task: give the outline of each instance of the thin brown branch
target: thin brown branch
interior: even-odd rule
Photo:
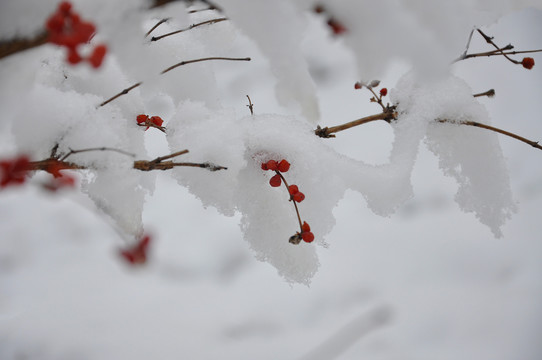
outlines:
[[[317,136],[325,138],[335,137],[333,134],[353,127],[365,124],[370,122],[379,120],[383,120],[389,123],[393,120],[397,118],[397,114],[395,111],[395,107],[391,106],[392,107],[388,106],[385,112],[365,117],[340,125],[329,127],[321,128],[319,125],[315,131],[314,131]]]
[[[248,99],[249,105],[246,105],[249,109],[251,113],[251,115],[254,115],[254,104],[252,103],[250,98],[249,95],[246,95],[246,96]]]
[[[242,58],[220,57],[208,57],[206,58],[202,58],[191,60],[183,61],[174,65],[171,66],[161,72],[161,74],[164,74],[180,66],[198,62],[214,60],[218,60],[239,61],[249,61],[252,59],[249,57]]]
[[[158,157],[155,159],[151,161],[157,163],[158,163],[164,160],[165,160],[182,155],[183,155],[189,152],[189,150],[185,149],[162,157]]]
[[[166,37],[181,33],[195,28],[200,26],[213,24],[228,20],[228,18],[218,18],[205,21],[195,24],[193,24],[186,28],[178,30],[158,36],[153,36],[150,41],[157,41]]]
[[[121,96],[126,94],[130,91],[138,87],[143,84],[143,82],[139,82],[123,90],[119,93],[117,94],[105,101],[100,104],[99,107],[101,107],[107,104]]]
[[[191,60],[183,61],[169,67],[161,72],[160,74],[164,74],[180,66],[198,62],[214,60],[219,60],[242,61],[250,61],[251,59],[250,57],[242,58],[217,57],[216,57],[206,57],[208,58],[203,58]],[[121,96],[126,94],[133,89],[138,87],[143,84],[143,82],[139,82],[123,90],[117,94],[105,101],[98,106],[101,107],[120,97]]]
[[[145,35],[145,37],[147,37],[158,27],[162,24],[170,20],[170,18],[165,18],[157,22]]]
[[[474,94],[473,97],[480,97],[484,96],[491,97],[495,96],[495,90],[493,89],[491,89],[485,92]]]
[[[449,123],[463,125],[471,126],[481,128],[502,134],[520,141],[540,150],[542,150],[542,146],[540,145],[538,141],[532,141],[525,138],[514,133],[498,128],[488,125],[473,121],[462,121],[458,122],[452,121],[445,119],[438,119],[435,121],[442,123]]]
[[[75,150],[71,149],[68,153],[60,158],[59,161],[63,161],[67,159],[70,156],[79,153],[94,151],[110,151],[119,153],[127,156],[134,157],[135,157],[135,154],[127,152],[126,151],[114,148],[104,147],[94,147],[96,148],[91,148]],[[58,147],[58,145],[55,146]]]
[[[513,59],[511,58],[506,54],[505,54],[503,50],[493,42],[493,38],[487,35],[479,29],[477,29],[477,32],[484,38],[486,42],[490,44],[496,48],[497,52],[504,56],[507,59],[511,62],[515,64],[521,64],[521,62]],[[507,46],[508,47],[512,45]]]
[[[37,47],[47,43],[48,35],[47,31],[43,31],[31,38],[16,38],[0,41],[0,59],[16,53]]]
[[[154,123],[148,119],[143,123],[139,123],[137,124],[138,126],[147,127],[147,128],[152,127],[157,129],[163,132],[164,133],[166,133],[166,128],[162,126],[160,126]]]

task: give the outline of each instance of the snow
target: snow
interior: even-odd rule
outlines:
[[[105,146],[133,153],[134,157],[113,151],[95,151],[73,154],[67,159],[92,169],[78,172],[78,187],[53,194],[42,191],[39,184],[51,175],[38,173],[23,186],[0,190],[0,359],[223,358],[389,359],[402,358],[540,359],[542,352],[537,336],[542,329],[539,209],[542,201],[538,150],[499,134],[457,123],[470,120],[507,129],[537,141],[542,128],[536,120],[542,77],[537,64],[530,72],[497,56],[449,64],[462,53],[472,25],[494,25],[485,29],[500,44],[514,43],[519,50],[538,48],[542,12],[525,6],[541,7],[538,1],[384,2],[324,1],[329,13],[343,21],[349,31],[341,37],[332,36],[325,24],[326,15],[308,13],[312,2],[226,1],[219,3],[230,19],[153,42],[143,36],[161,18],[172,17],[152,34],[159,35],[224,15],[212,10],[186,15],[187,2],[178,2],[147,12],[145,1],[74,1],[75,9],[99,28],[92,43],[107,42],[109,52],[101,69],[65,64],[66,50],[49,45],[0,59],[0,141],[1,159],[25,152],[35,159],[45,159],[58,142],[58,152]],[[355,81],[377,79],[390,91],[384,101],[397,105],[398,119],[390,124],[380,121],[338,133],[334,140],[314,136],[315,125],[332,126],[382,111],[366,89],[353,90]],[[56,5],[51,1],[0,4],[0,32],[2,39],[18,34],[31,35]],[[314,243],[289,244],[288,240],[300,227],[286,188],[268,185],[273,173],[261,170],[262,161],[288,159],[292,167],[282,175],[307,196],[297,208],[316,236]],[[172,161],[219,164],[229,169],[214,172],[189,166],[147,173],[132,169],[133,160],[148,160],[184,149],[190,150]],[[148,264],[136,268],[123,262],[118,251],[136,242],[144,232],[152,237]],[[178,62],[208,56],[252,57],[251,63],[218,61],[187,64],[160,76],[162,70]],[[140,113],[165,119],[166,134],[152,128],[145,132],[134,120]],[[140,80],[144,84],[103,107],[98,104]],[[473,98],[472,94],[493,87],[498,91],[495,99]],[[475,36],[470,51],[487,51],[487,45]],[[254,115],[247,109],[247,93],[255,104]],[[27,17],[10,15],[28,12],[29,3],[36,5]]]

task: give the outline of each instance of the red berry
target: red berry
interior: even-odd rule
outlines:
[[[58,14],[54,14],[53,16],[49,17],[46,23],[46,29],[51,32],[61,32],[64,26],[64,17]]]
[[[298,192],[294,194],[293,193],[292,197],[294,201],[299,203],[303,201],[305,199],[305,195],[301,192]]]
[[[340,35],[346,32],[347,30],[345,26],[343,24],[336,20],[332,18],[330,18],[327,23],[328,25],[332,30],[335,35]]]
[[[67,1],[64,1],[59,4],[59,8],[60,12],[65,13],[65,14],[69,13],[72,7],[71,3]]]
[[[290,185],[288,188],[288,190],[291,196],[292,195],[293,195],[299,192],[298,187],[297,185]]]
[[[301,234],[302,238],[305,242],[310,243],[314,240],[314,235],[313,233],[309,231],[310,232],[304,232]]]
[[[94,48],[94,50],[92,54],[88,60],[93,67],[96,68],[100,67],[101,64],[106,53],[107,49],[105,45],[99,45]]]
[[[29,171],[30,163],[29,158],[25,156],[21,156],[12,160],[6,160],[0,161],[0,188],[6,187],[11,184],[21,184],[25,182],[27,173]]]
[[[76,48],[70,48],[69,47],[67,60],[70,64],[74,65],[79,63],[82,59],[78,52],[77,52]]]
[[[164,121],[160,118],[162,117],[156,116],[152,116],[150,119],[150,121],[154,124],[158,126],[162,126],[163,122]]]
[[[277,168],[278,166],[278,171],[282,172],[286,172],[288,171],[290,167],[290,163],[284,159],[279,162]]]
[[[535,64],[534,59],[530,57],[524,57],[522,61],[522,66],[527,69],[532,69]]]
[[[269,170],[267,166],[267,163],[262,163],[261,165],[261,169],[265,171]]]
[[[314,12],[320,14],[318,13],[323,13],[325,10],[323,6],[321,5],[315,5],[313,9]]]
[[[129,263],[133,265],[144,264],[147,260],[147,252],[149,244],[151,239],[149,235],[144,236],[139,242],[130,248],[120,251],[119,254]]]
[[[305,232],[310,232],[310,227],[308,223],[307,222],[303,222],[302,227],[302,231]]]
[[[267,162],[267,166],[268,170],[275,171],[277,170],[278,166],[277,162],[274,160],[270,160]]]
[[[138,124],[145,123],[149,117],[147,116],[149,115],[142,114],[137,116],[136,120]]]
[[[279,175],[277,174],[271,178],[269,182],[272,187],[279,187],[281,184],[281,179]]]
[[[387,94],[387,88],[382,88],[380,91],[380,95],[382,96],[386,96]]]
[[[360,89],[362,88],[362,84],[360,82],[356,82],[354,86],[355,89]]]

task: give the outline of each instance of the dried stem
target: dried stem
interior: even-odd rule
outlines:
[[[208,25],[217,23],[228,20],[229,19],[222,17],[224,18],[218,18],[205,21],[195,24],[189,26],[189,27],[175,31],[165,34],[158,36],[153,36],[150,41],[157,41],[161,39],[166,37],[184,32],[195,28],[204,25]]]
[[[145,37],[147,37],[158,27],[162,24],[170,20],[170,18],[167,18],[163,19],[158,22],[145,34]]]
[[[379,120],[383,120],[389,123],[393,120],[397,118],[397,114],[394,106],[388,106],[386,111],[381,113],[361,118],[341,125],[330,127],[321,128],[319,125],[315,131],[314,131],[317,136],[325,138],[335,137],[336,136],[331,134],[338,132],[357,126],[374,121]]]
[[[251,115],[254,115],[254,111],[253,110],[254,106],[250,99],[249,95],[246,95],[246,96],[248,99],[249,105],[246,105],[249,109],[251,113]]]
[[[495,96],[495,90],[493,89],[491,89],[487,91],[486,92],[474,94],[473,97],[480,97],[484,96],[491,97]]]
[[[93,151],[110,151],[117,152],[121,154],[126,155],[131,157],[135,157],[135,154],[127,152],[126,151],[114,148],[104,147],[98,147],[94,148],[90,148],[77,150],[70,149],[70,151],[65,155],[59,159],[57,160],[62,161],[64,161],[70,156],[74,154]],[[58,144],[52,149],[58,148]]]
[[[289,190],[289,186],[285,178],[280,171],[276,170],[275,173],[280,176],[290,196],[290,201],[292,201],[294,205],[296,213],[300,228],[300,232],[303,232],[302,226],[302,222],[299,211],[296,201],[294,201],[292,195],[291,195]]]
[[[525,143],[535,148],[542,150],[542,146],[540,145],[538,141],[532,141],[525,138],[514,133],[498,128],[488,125],[473,121],[463,121],[457,122],[445,119],[438,119],[435,121],[442,123],[449,123],[463,125],[471,126],[481,128],[502,134],[506,136],[510,137]]]
[[[214,60],[219,60],[242,61],[250,61],[251,59],[250,57],[242,58],[218,57],[209,57],[205,58],[201,58],[192,60],[183,61],[169,67],[161,72],[160,74],[164,74],[180,66],[198,62]],[[105,101],[98,106],[101,107],[107,104],[121,96],[126,94],[130,91],[138,87],[143,84],[143,82],[139,82],[123,90],[117,94]]]
[[[46,44],[48,39],[48,33],[45,31],[43,31],[31,38],[15,38],[3,41],[0,41],[0,59],[19,52],[30,49]]]
[[[488,43],[495,47],[497,52],[498,53],[502,55],[507,59],[513,63],[516,64],[521,64],[521,62],[510,58],[502,49],[493,42],[492,37],[490,37],[483,32],[479,29],[477,29],[477,31],[485,40]],[[504,48],[508,48],[507,50],[514,47],[510,45]]]

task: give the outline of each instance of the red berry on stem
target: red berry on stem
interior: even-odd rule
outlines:
[[[83,60],[77,51],[76,48],[69,48],[68,53],[67,61],[71,64],[73,65],[77,64]]]
[[[522,61],[522,66],[527,69],[532,69],[535,64],[534,59],[530,57],[524,57]]]
[[[67,1],[64,1],[59,4],[59,8],[60,12],[65,13],[65,14],[69,13],[72,7],[72,5],[71,3]]]
[[[360,89],[362,88],[362,84],[360,82],[356,82],[354,86],[355,89]]]
[[[330,18],[327,23],[328,25],[332,30],[335,35],[340,35],[346,32],[347,30],[345,26],[343,24],[336,20],[332,18]]]
[[[386,96],[387,94],[387,88],[382,88],[380,91],[380,95],[382,96]]]
[[[278,167],[278,165],[276,161],[274,160],[270,160],[267,162],[267,166],[268,170],[276,171]]]
[[[147,116],[149,115],[142,114],[137,116],[136,120],[138,124],[145,123],[149,117]]]
[[[107,49],[105,45],[99,45],[94,48],[94,50],[92,54],[88,60],[93,67],[96,68],[100,67],[101,64],[106,53]]]
[[[294,201],[299,203],[303,201],[305,197],[305,196],[302,192],[298,192],[294,194],[293,193],[292,197]]]
[[[301,234],[302,238],[305,242],[310,243],[314,240],[314,235],[313,233],[309,231],[310,232],[304,232]]]
[[[162,126],[163,122],[164,121],[160,118],[162,117],[156,116],[152,116],[150,119],[152,123],[158,126]]]
[[[303,222],[302,227],[302,231],[305,232],[310,232],[310,227],[308,223],[307,222]]]
[[[279,175],[277,174],[271,178],[269,182],[272,187],[279,187],[281,184],[281,179]]]
[[[266,171],[268,170],[267,163],[262,163],[261,165],[261,169],[265,171]]]
[[[299,192],[298,187],[297,185],[290,185],[288,188],[288,190],[291,196],[292,195],[293,195]]]
[[[290,163],[287,161],[283,159],[278,164],[278,171],[282,172],[286,172],[288,171],[290,167]]]

